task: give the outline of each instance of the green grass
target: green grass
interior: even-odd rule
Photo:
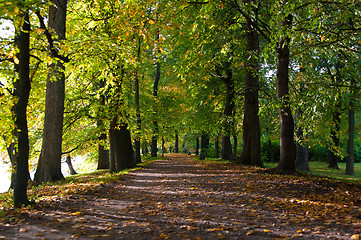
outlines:
[[[338,165],[340,169],[332,169],[328,168],[328,163],[324,162],[320,162],[314,161],[308,163],[311,171],[311,174],[313,174],[317,176],[325,176],[329,178],[344,181],[353,181],[351,182],[360,181],[361,179],[361,163],[355,163],[355,175],[353,176],[345,175],[346,163],[338,163]],[[264,163],[267,168],[273,168],[277,166],[277,163],[272,163],[266,162]]]

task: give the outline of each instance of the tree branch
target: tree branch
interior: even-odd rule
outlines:
[[[49,49],[52,56],[53,57],[57,58],[65,62],[69,62],[71,60],[67,57],[69,56],[64,56],[59,54],[58,51],[54,45],[54,41],[51,34],[48,29],[47,29],[45,25],[44,20],[39,11],[37,11],[36,14],[39,20],[40,24],[40,28],[44,30],[44,33],[48,41],[49,45]]]
[[[79,149],[80,145],[78,145],[78,146],[68,151],[64,152],[62,152],[62,155],[70,154],[71,153],[78,149]]]

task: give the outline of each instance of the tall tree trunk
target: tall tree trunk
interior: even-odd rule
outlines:
[[[241,163],[249,165],[260,166],[264,166],[261,160],[260,133],[260,126],[258,113],[259,109],[258,94],[259,82],[258,78],[259,66],[259,41],[257,32],[254,28],[250,19],[248,19],[245,25],[246,43],[245,70],[245,88],[243,131],[243,138],[242,153],[240,159]],[[255,2],[254,0],[244,0],[245,5]]]
[[[139,96],[140,92],[139,87],[139,76],[138,68],[140,63],[141,45],[141,39],[139,36],[138,41],[137,59],[137,63],[135,75],[135,101],[136,113],[136,117],[137,131],[135,135],[135,145],[134,143],[135,149],[135,162],[137,163],[141,163],[141,150],[140,133],[142,128],[141,125],[140,106]]]
[[[175,132],[175,153],[179,153],[179,137],[177,129]]]
[[[46,94],[45,113],[43,135],[42,148],[37,168],[34,179],[37,182],[44,182],[60,180],[64,178],[61,172],[62,140],[64,107],[65,91],[65,73],[64,75],[65,68],[62,60],[57,59],[56,65],[54,62],[48,66],[49,70],[47,81]],[[49,28],[53,29],[57,35],[59,40],[65,39],[66,25],[66,14],[67,0],[53,0],[54,5],[49,5],[49,15],[48,24]]]
[[[348,119],[348,135],[347,150],[346,169],[345,174],[350,175],[354,175],[354,147],[355,127],[355,97],[356,99],[355,80],[351,78],[351,94],[349,102]]]
[[[15,121],[17,140],[17,144],[18,150],[15,159],[16,166],[15,167],[15,183],[13,195],[14,195],[14,203],[15,207],[19,207],[22,205],[28,205],[29,203],[27,195],[27,188],[29,172],[28,168],[29,150],[29,142],[27,122],[27,117],[26,113],[31,87],[29,72],[30,72],[30,52],[29,48],[30,42],[30,21],[28,12],[23,12],[24,20],[19,37],[19,78],[14,84],[14,96],[17,97],[17,101],[15,105]]]
[[[153,122],[154,126],[154,130],[152,138],[151,149],[151,157],[157,157],[157,152],[158,150],[157,145],[158,133],[159,129],[158,127],[158,123],[156,119],[157,112],[158,111],[154,110],[154,118]],[[154,101],[156,104],[158,93],[158,87],[160,79],[160,70],[161,66],[159,58],[157,56],[156,70],[154,83],[153,88],[153,93]],[[156,40],[159,41],[159,30],[157,33]],[[158,53],[159,55],[159,50]]]
[[[289,52],[289,48],[290,38],[286,36],[282,36],[278,44],[277,49],[277,55],[278,59],[277,66],[277,97],[280,104],[279,110],[281,125],[280,148],[280,160],[277,167],[277,170],[283,172],[296,172],[294,150],[295,152],[294,139],[294,122],[290,105],[289,96],[289,59],[290,55]],[[287,28],[291,27],[293,15],[289,14],[286,19],[283,23],[283,27]]]

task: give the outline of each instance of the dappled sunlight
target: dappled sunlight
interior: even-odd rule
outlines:
[[[113,239],[113,235],[122,236],[127,239],[186,239],[190,236],[197,239],[260,239],[295,238],[295,237],[317,239],[326,238],[349,239],[356,229],[361,228],[361,220],[357,217],[359,212],[356,201],[353,190],[338,188],[326,182],[319,182],[299,176],[289,176],[269,175],[252,168],[230,165],[217,165],[198,162],[188,158],[176,158],[156,161],[152,164],[122,176],[105,174],[105,179],[97,173],[93,176],[98,179],[86,182],[86,176],[81,176],[58,186],[46,186],[36,208],[25,208],[22,212],[27,214],[31,220],[25,228],[34,229],[52,240],[58,228],[67,229],[63,235],[72,238]]]

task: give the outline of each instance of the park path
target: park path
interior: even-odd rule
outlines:
[[[325,207],[314,204],[308,200],[302,203],[302,194],[329,194],[329,189],[325,186],[306,184],[297,181],[273,178],[261,173],[257,170],[230,164],[203,163],[184,154],[167,154],[167,160],[157,160],[149,165],[125,175],[120,179],[95,189],[92,193],[80,193],[61,200],[54,200],[55,204],[41,211],[34,211],[22,222],[15,226],[9,225],[0,227],[0,239],[140,239],[281,239],[350,239],[357,231],[360,221],[351,216],[349,220],[331,214],[348,213],[353,209],[342,209],[336,204]]]

